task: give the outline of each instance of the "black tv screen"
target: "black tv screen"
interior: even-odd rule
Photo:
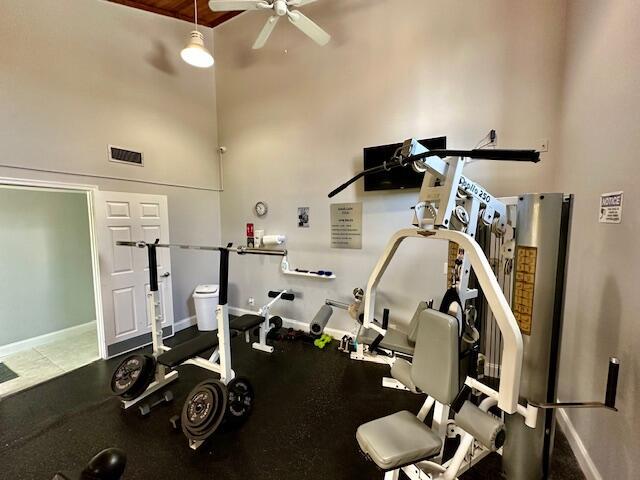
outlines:
[[[424,174],[415,172],[410,166],[399,168],[365,176],[364,183],[364,191],[371,191],[416,188],[420,188]],[[364,169],[368,169],[380,165],[385,161],[390,160],[402,143],[401,143],[364,148]],[[446,149],[446,136],[420,140],[418,141],[429,150],[440,149]]]

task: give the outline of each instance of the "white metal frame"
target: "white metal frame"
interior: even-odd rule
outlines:
[[[370,276],[365,295],[364,327],[373,329],[382,334],[386,333],[373,319],[377,287],[392,258],[401,242],[407,238],[417,238],[447,240],[457,243],[464,250],[486,296],[489,307],[495,316],[499,328],[503,336],[504,344],[503,357],[501,366],[502,372],[499,393],[486,387],[489,391],[498,396],[498,406],[507,413],[515,413],[517,409],[520,384],[520,379],[523,357],[523,342],[520,330],[507,301],[480,246],[467,234],[461,232],[449,230],[432,230],[404,229],[394,234]]]
[[[19,187],[31,189],[39,189],[51,191],[71,191],[84,192],[87,198],[90,242],[92,269],[94,298],[99,354],[102,359],[107,359],[107,349],[105,337],[101,289],[101,281],[99,259],[99,252],[97,242],[97,236],[95,222],[95,194],[99,189],[97,185],[92,185],[30,179],[21,179],[9,177],[0,177],[0,185],[12,187]]]
[[[487,396],[480,406],[486,413],[494,404],[503,412],[510,414],[518,413],[524,417],[526,426],[536,428],[538,409],[529,403],[526,407],[519,403],[520,381],[523,359],[523,338],[517,322],[484,253],[474,238],[479,220],[498,231],[506,231],[508,210],[513,204],[512,199],[503,202],[490,195],[483,187],[461,175],[466,160],[461,157],[426,157],[417,161],[410,158],[428,151],[413,139],[403,143],[399,156],[400,160],[412,165],[415,171],[425,172],[418,203],[414,207],[413,228],[400,230],[392,236],[369,278],[365,295],[363,327],[384,335],[387,331],[374,321],[377,286],[401,242],[407,238],[420,238],[452,242],[458,245],[463,254],[460,276],[455,283],[464,313],[465,302],[477,296],[477,289],[468,289],[469,274],[473,270],[503,338],[503,347],[500,384],[497,391],[468,376],[465,384]],[[432,429],[443,441],[449,436],[459,434],[461,438],[460,444],[453,457],[443,464],[441,451],[433,460],[387,472],[384,480],[398,479],[401,469],[413,480],[452,480],[489,453],[487,449],[477,443],[471,435],[461,430],[449,416],[449,407],[428,398],[417,416],[423,421],[430,409],[434,411]],[[356,356],[365,359],[366,353],[363,346]]]

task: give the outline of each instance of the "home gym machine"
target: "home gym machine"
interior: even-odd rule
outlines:
[[[385,336],[389,330],[374,319],[377,286],[400,244],[406,237],[448,241],[454,255],[451,289],[458,308],[436,311],[430,308],[419,309],[414,361],[408,365],[408,378],[417,385],[413,391],[427,393],[427,399],[416,416],[403,412],[367,423],[358,429],[357,440],[365,454],[386,472],[385,480],[398,479],[402,470],[410,479],[453,480],[494,450],[501,454],[508,479],[537,480],[546,476],[543,458],[552,446],[553,423],[539,411],[565,407],[604,407],[615,410],[618,367],[617,359],[610,359],[605,402],[555,403],[557,356],[561,322],[562,296],[556,297],[552,286],[563,288],[566,238],[569,211],[562,194],[521,196],[507,203],[495,198],[480,185],[461,175],[467,159],[500,160],[538,162],[540,154],[531,150],[429,150],[412,139],[404,142],[392,159],[377,167],[363,171],[330,193],[331,198],[364,175],[410,166],[418,173],[425,173],[418,201],[414,208],[412,228],[400,230],[393,235],[369,278],[364,299],[363,326]],[[485,312],[495,324],[499,354],[494,359],[499,376],[496,383],[482,381],[472,368],[461,368],[461,339],[463,334],[476,343],[479,339],[475,324],[477,306],[473,305],[479,294],[483,295]],[[488,258],[476,239],[479,226],[498,238],[516,223],[510,203],[517,206],[517,224],[528,223],[528,227],[519,227],[512,249],[514,272],[512,310]],[[460,444],[450,458],[443,458],[445,439],[460,436]],[[392,432],[406,432],[406,437],[389,442]],[[424,420],[433,409],[432,427],[426,427]],[[552,320],[537,320],[547,314]]]
[[[230,339],[241,331],[255,328],[265,321],[263,317],[251,314],[244,315],[235,319],[240,324],[235,330],[230,326],[228,308],[229,252],[235,252],[239,255],[285,256],[287,251],[227,246],[225,247],[151,243],[142,242],[118,241],[115,245],[147,249],[149,269],[149,291],[147,295],[147,315],[152,331],[152,355],[130,355],[116,368],[111,381],[112,392],[121,398],[123,408],[127,409],[139,404],[141,414],[148,414],[152,407],[164,401],[172,401],[173,395],[166,389],[161,398],[152,404],[140,404],[151,395],[164,388],[178,378],[177,366],[194,365],[219,375],[219,380],[211,379],[200,383],[189,394],[182,410],[181,423],[182,429],[189,441],[190,448],[197,449],[226,420],[237,423],[249,415],[253,401],[253,389],[247,379],[236,376],[232,368]],[[173,348],[164,345],[162,337],[162,316],[159,309],[157,266],[157,248],[174,248],[192,250],[220,252],[219,279],[219,303],[216,310],[217,331],[201,333],[196,337]],[[214,350],[208,359],[197,356],[210,350]]]

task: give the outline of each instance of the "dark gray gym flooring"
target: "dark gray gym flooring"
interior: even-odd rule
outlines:
[[[256,399],[252,416],[239,430],[220,433],[196,453],[191,451],[183,434],[172,430],[169,417],[180,410],[186,394],[196,383],[208,375],[203,370],[190,366],[180,368],[180,379],[172,387],[176,397],[173,403],[156,408],[147,419],[140,417],[137,411],[123,412],[117,399],[110,396],[108,385],[112,371],[120,360],[100,361],[0,401],[0,479],[49,480],[57,470],[79,471],[93,454],[107,447],[116,446],[125,450],[129,456],[125,479],[218,479],[222,480],[249,479],[383,479],[383,474],[359,454],[354,432],[360,423],[404,409],[417,412],[423,398],[409,393],[384,389],[380,385],[380,378],[389,372],[387,366],[351,361],[336,349],[336,342],[323,351],[303,342],[276,342],[276,351],[271,355],[255,351],[239,337],[233,341],[234,368],[238,375],[249,377],[255,389]],[[558,434],[551,478],[567,480],[584,478],[563,436]],[[485,459],[475,470],[462,476],[463,480],[500,478],[500,460],[498,456]],[[198,333],[191,329],[178,333],[168,344],[179,342]]]

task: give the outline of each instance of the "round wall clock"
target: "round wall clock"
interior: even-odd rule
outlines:
[[[261,201],[257,202],[254,208],[256,214],[260,217],[261,217],[267,214],[268,210],[267,204],[264,202]]]

